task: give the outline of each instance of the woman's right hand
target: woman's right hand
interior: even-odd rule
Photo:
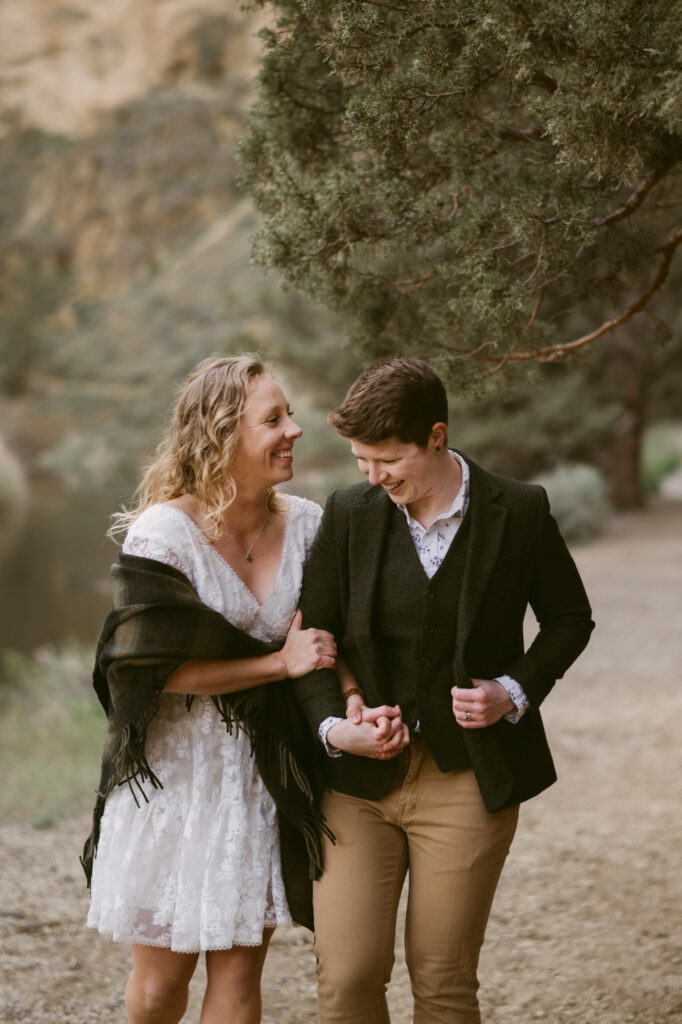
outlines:
[[[302,613],[298,609],[293,618],[283,647],[280,652],[285,663],[288,678],[298,678],[316,669],[323,668],[334,668],[336,657],[336,645],[333,635],[326,631],[314,628],[302,629]]]

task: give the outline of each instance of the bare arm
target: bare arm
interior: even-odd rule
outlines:
[[[356,679],[348,665],[342,657],[338,657],[335,666],[335,670],[346,704],[347,714],[355,709],[361,709],[365,707],[364,693],[361,690]]]
[[[296,678],[318,668],[334,668],[336,657],[336,647],[333,637],[324,630],[312,629],[301,630],[301,613],[296,611],[282,650],[258,657],[235,659],[192,659],[182,664],[169,676],[163,689],[164,693],[213,695],[242,691],[285,678]]]
[[[163,689],[164,693],[211,695],[235,692],[253,688],[288,676],[281,652],[275,652],[264,656],[228,660],[222,659],[193,659],[183,663],[169,676]]]

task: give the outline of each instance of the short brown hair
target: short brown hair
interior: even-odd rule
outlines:
[[[328,421],[341,436],[368,444],[377,444],[394,436],[404,443],[415,443],[421,447],[426,447],[433,425],[438,422],[448,423],[448,408],[446,391],[442,381],[427,362],[414,358],[395,358],[374,363],[352,384],[342,404],[328,415]]]

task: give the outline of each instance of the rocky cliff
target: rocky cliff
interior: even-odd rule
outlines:
[[[87,135],[97,127],[98,115],[136,99],[161,83],[179,79],[214,80],[228,74],[233,82],[250,79],[257,50],[253,18],[244,14],[238,0],[107,0],[106,4],[92,0],[20,0],[2,0],[0,7],[0,119],[9,112],[19,115],[25,123],[48,133],[75,136]]]
[[[266,278],[249,263],[249,238],[258,225],[249,203],[239,195],[234,151],[248,105],[258,46],[256,21],[234,0],[75,0],[65,4],[50,0],[0,1],[0,430],[31,469],[48,468],[74,482],[99,482],[118,472],[131,473],[156,432],[177,380],[201,357],[213,351],[256,349],[284,361],[292,374],[316,382],[338,335],[328,320]],[[333,361],[343,374],[344,356]]]

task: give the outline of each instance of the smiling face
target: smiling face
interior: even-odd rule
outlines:
[[[391,438],[375,444],[366,444],[356,440],[351,440],[351,449],[358,462],[359,469],[367,476],[371,484],[382,486],[394,503],[407,506],[427,500],[439,491],[442,486],[441,460],[437,454],[438,446],[443,447],[446,436],[445,424],[436,424],[425,447]]]
[[[264,490],[290,479],[293,475],[293,445],[295,440],[301,436],[303,430],[293,421],[291,410],[280,386],[269,376],[262,374],[254,379],[240,423],[240,438],[235,457],[229,469],[239,488]]]

